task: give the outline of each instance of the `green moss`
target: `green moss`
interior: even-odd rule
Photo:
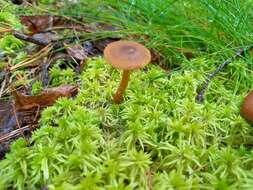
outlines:
[[[120,82],[120,73],[107,64],[101,58],[88,61],[87,66],[79,78],[80,92],[75,99],[62,98],[53,106],[43,111],[39,129],[33,133],[30,148],[21,140],[16,141],[4,160],[0,161],[0,184],[5,188],[14,186],[19,189],[38,189],[44,185],[49,185],[51,190],[66,189],[70,190],[83,189],[147,189],[150,183],[155,190],[180,189],[239,189],[251,187],[252,181],[253,151],[249,147],[252,143],[253,128],[238,114],[243,96],[247,93],[246,85],[253,82],[253,77],[247,77],[241,87],[234,91],[238,82],[225,79],[216,79],[211,85],[207,94],[207,100],[202,104],[195,103],[196,90],[206,70],[193,69],[201,62],[206,62],[206,59],[197,59],[190,62],[186,61],[184,65],[191,64],[193,68],[167,73],[152,65],[148,66],[146,70],[132,72],[130,83],[124,97],[124,101],[119,105],[112,104],[112,96]]]
[[[16,51],[21,49],[21,47],[25,44],[22,41],[16,38],[12,35],[8,35],[4,36],[4,37],[0,39],[0,48],[9,53],[14,53]]]
[[[40,94],[41,90],[42,92],[43,86],[41,81],[35,81],[32,86],[32,91],[31,89],[32,95],[36,95]]]
[[[79,84],[80,92],[75,99],[61,98],[55,105],[44,110],[40,122],[40,129],[34,132],[28,144],[22,138],[13,143],[11,150],[0,163],[0,189],[39,189],[44,185],[53,190],[105,189],[116,190],[148,189],[150,185],[156,190],[179,189],[246,189],[250,190],[253,186],[253,157],[252,144],[253,128],[240,115],[240,106],[243,98],[253,86],[252,63],[250,56],[231,64],[213,80],[206,94],[206,100],[202,105],[195,102],[196,90],[206,76],[218,64],[234,52],[234,47],[245,46],[252,43],[252,0],[216,1],[212,0],[164,1],[160,0],[144,1],[139,0],[133,1],[98,0],[92,1],[81,0],[79,4],[66,4],[62,9],[56,11],[54,7],[46,6],[56,14],[85,17],[85,22],[100,22],[118,26],[121,31],[99,31],[81,36],[85,40],[119,36],[128,39],[135,38],[161,53],[164,65],[181,65],[179,70],[168,73],[153,65],[148,66],[146,70],[132,72],[130,85],[125,94],[123,103],[118,105],[112,104],[112,97],[118,86],[120,79],[120,73],[100,59],[89,60],[83,73],[78,77],[71,68],[61,69],[57,63],[50,71],[51,85],[56,86],[63,84]],[[39,10],[34,7],[17,9],[13,5],[0,0],[1,6],[0,21],[15,29],[19,28],[19,23],[12,13],[37,15]],[[0,40],[0,47],[10,53],[17,52],[23,44],[9,34]],[[184,60],[184,56],[192,53],[199,57],[190,61]],[[15,64],[25,57],[22,53],[11,63]],[[33,93],[37,94],[40,84],[34,84]],[[54,0],[43,0],[39,2],[50,3]],[[26,80],[16,82],[18,84],[30,82]],[[72,31],[68,35],[73,36]]]
[[[75,75],[76,75],[74,71],[72,71],[74,70],[68,67],[65,69],[61,69],[57,63],[56,66],[55,64],[51,70],[50,69],[51,82],[53,86],[58,86],[62,84],[71,84],[75,83]]]
[[[22,27],[22,26],[19,20],[15,15],[8,11],[4,11],[0,12],[0,23],[5,23],[5,24],[10,26],[12,28],[17,29],[21,29]]]

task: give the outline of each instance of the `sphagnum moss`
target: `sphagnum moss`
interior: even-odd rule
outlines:
[[[103,59],[99,58],[88,61],[85,69],[79,77],[80,92],[75,99],[62,98],[53,106],[43,111],[39,129],[34,132],[28,147],[24,140],[20,139],[13,143],[11,150],[0,163],[0,189],[7,189],[13,187],[19,189],[38,189],[46,184],[51,190],[62,189],[70,190],[93,189],[120,189],[124,190],[137,189],[148,189],[151,184],[155,190],[182,189],[251,189],[253,170],[252,143],[250,139],[253,129],[239,114],[241,103],[248,90],[245,86],[253,82],[253,77],[245,77],[236,92],[232,89],[238,85],[236,80],[231,81],[225,78],[221,78],[214,80],[208,91],[206,101],[202,104],[195,103],[196,90],[199,83],[205,75],[207,68],[199,69],[198,62],[207,61],[202,58],[184,62],[185,69],[168,73],[153,65],[144,70],[134,72],[123,102],[118,105],[113,104],[111,96],[116,89],[120,77],[120,73],[111,68]],[[187,64],[191,64],[192,68],[187,68]]]

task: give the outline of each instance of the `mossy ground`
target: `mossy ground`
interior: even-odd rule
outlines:
[[[101,58],[89,60],[81,75],[76,75],[72,68],[61,69],[57,63],[50,71],[50,86],[58,86],[62,84],[78,84],[80,88],[79,94],[73,99],[60,99],[55,105],[44,110],[40,122],[40,128],[35,131],[28,142],[20,139],[13,143],[10,151],[0,163],[0,189],[39,189],[46,186],[53,190],[98,190],[103,189],[118,190],[122,189],[187,190],[195,189],[226,190],[253,190],[253,127],[240,116],[240,108],[243,98],[253,88],[252,55],[249,54],[231,64],[212,81],[203,104],[195,103],[196,90],[209,73],[214,70],[215,66],[233,54],[236,48],[252,44],[253,19],[252,10],[252,0],[215,1],[211,0],[186,0],[172,1],[156,0],[138,1],[96,0],[92,1],[82,0],[77,4],[70,3],[59,9],[47,4],[56,1],[43,0],[39,7],[21,8],[0,0],[1,9],[0,16],[0,24],[4,23],[0,29],[8,27],[18,29],[22,28],[15,14],[42,14],[49,13],[72,16],[83,16],[90,22],[100,22],[120,27],[119,31],[101,32],[80,35],[82,40],[77,42],[108,37],[120,37],[125,39],[136,40],[155,50],[161,54],[161,64],[169,67],[176,64],[179,68],[168,73],[156,65],[150,65],[144,69],[132,73],[130,84],[120,105],[113,104],[112,97],[120,81],[120,73],[114,69]],[[22,49],[26,44],[9,35],[1,34],[0,47],[10,58],[10,64],[17,64],[27,56]],[[33,85],[32,94],[38,94],[43,87],[39,81]],[[192,53],[196,58],[187,61],[185,53]],[[29,78],[23,81],[16,81],[17,85],[30,83]],[[8,63],[0,61],[0,69]],[[20,72],[27,72],[19,69],[13,73]]]
[[[44,185],[48,185],[52,189],[90,189],[148,189],[150,185],[154,190],[181,189],[252,189],[253,183],[253,159],[252,142],[253,129],[239,114],[241,101],[248,90],[247,88],[235,88],[238,84],[233,75],[228,79],[222,78],[216,79],[209,89],[206,101],[202,104],[195,103],[196,89],[199,83],[203,79],[204,69],[199,69],[203,64],[207,64],[207,60],[201,58],[184,62],[185,69],[169,73],[152,64],[145,69],[132,73],[130,85],[125,94],[123,104],[116,105],[112,103],[112,96],[118,85],[120,78],[120,73],[114,69],[101,58],[88,61],[85,69],[76,81],[80,86],[80,91],[75,99],[61,99],[53,106],[43,111],[40,124],[41,128],[35,131],[28,144],[21,139],[12,144],[11,151],[0,164],[0,188],[5,189],[13,186],[19,189],[38,189]],[[253,81],[253,75],[246,75],[248,82]],[[238,62],[235,64],[245,67],[243,63]]]

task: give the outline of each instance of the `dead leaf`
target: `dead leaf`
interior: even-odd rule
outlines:
[[[28,30],[34,34],[35,33],[43,32],[44,31],[48,29],[53,27],[54,26],[60,25],[62,22],[62,18],[58,16],[46,15],[36,15],[34,16],[21,16],[20,19],[21,23],[26,26],[27,26]]]
[[[14,98],[14,102],[10,100],[11,101],[5,102],[0,100],[0,161],[9,149],[11,142],[16,138],[20,136],[29,137],[32,131],[38,127],[38,122],[40,115],[41,108],[52,105],[59,97],[71,97],[77,94],[77,86],[66,85],[60,87],[45,89],[40,95],[36,96],[30,96],[24,95],[20,93],[15,90],[13,92]]]
[[[95,49],[96,47],[99,51],[103,52],[103,51],[108,44],[113,42],[119,40],[119,38],[108,38],[99,40],[93,42]]]
[[[69,55],[74,58],[82,61],[82,60],[86,59],[88,55],[88,51],[80,45],[75,45],[71,47],[67,47],[66,50],[68,54]]]
[[[16,112],[16,118],[14,114],[13,103],[12,101],[4,102],[5,101],[0,101],[0,161],[4,156],[6,152],[8,152],[11,142],[20,136],[21,136],[25,135],[26,137],[30,135],[30,132],[37,128],[38,121],[39,117],[36,118],[36,116],[40,116],[36,113],[39,111],[35,109],[31,110]],[[16,127],[19,125],[21,128]]]
[[[0,107],[1,105],[0,112],[0,136],[3,136],[1,135],[6,134],[16,129],[17,123],[14,114],[13,106],[13,102],[11,101],[6,102],[2,101],[0,101]],[[35,123],[36,123],[36,119],[35,121],[34,118],[36,114],[36,110],[35,109],[33,110],[18,112],[16,112],[16,114],[19,119],[19,123],[21,126],[28,125]]]
[[[35,107],[46,107],[54,104],[58,98],[63,97],[72,97],[76,95],[78,91],[78,86],[68,85],[58,87],[45,89],[40,95],[36,96],[22,95],[24,94],[17,92],[15,89],[13,92],[15,107],[18,110],[27,110],[31,109]]]
[[[52,42],[54,42],[58,40],[58,36],[55,34],[51,32],[45,32],[41,33],[37,33],[32,36],[33,39],[37,41],[43,41],[43,43],[48,44]]]
[[[34,16],[21,16],[20,19],[21,23],[26,26],[29,31],[33,34],[47,31],[52,30],[66,29],[70,29],[78,31],[94,32],[95,31],[94,28],[88,25],[84,24],[77,24],[70,20],[67,20],[66,18],[58,16],[50,15],[36,15]]]

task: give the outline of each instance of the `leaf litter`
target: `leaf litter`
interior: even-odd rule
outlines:
[[[41,111],[46,107],[52,105],[61,97],[73,98],[78,92],[78,85],[68,84],[51,88],[47,88],[50,86],[50,75],[49,71],[57,61],[61,60],[64,63],[60,66],[65,69],[70,61],[74,61],[75,65],[76,74],[80,73],[84,67],[86,58],[101,55],[107,44],[114,41],[119,40],[119,38],[106,38],[98,40],[82,40],[82,35],[78,36],[78,32],[85,32],[89,33],[104,30],[113,31],[117,29],[110,25],[98,23],[89,24],[80,24],[75,23],[70,19],[63,17],[51,15],[22,15],[19,20],[26,28],[18,31],[9,29],[3,32],[12,32],[15,37],[24,42],[30,44],[28,47],[22,48],[27,51],[28,56],[23,60],[14,65],[9,63],[0,73],[1,92],[0,101],[0,159],[4,157],[5,153],[8,152],[11,142],[22,135],[25,138],[29,138],[33,130],[37,129]],[[44,90],[38,95],[31,95],[31,85],[16,85],[17,82],[23,78],[11,76],[17,71],[25,71],[29,72],[29,81],[41,80]],[[62,33],[66,30],[75,30],[75,36],[65,37]],[[8,55],[3,55],[4,59]]]
[[[62,97],[66,97],[68,98],[73,97],[77,94],[78,90],[78,86],[68,85],[61,86],[52,88],[44,89],[40,95],[35,96],[25,95],[19,92],[15,88],[12,93],[14,98],[13,102],[12,100],[6,102],[0,101],[1,110],[0,108],[0,158],[3,153],[5,148],[9,147],[10,142],[5,141],[16,137],[20,135],[25,136],[30,135],[23,132],[30,132],[35,129],[38,125],[38,120],[40,116],[40,111],[44,108],[48,106],[52,105],[56,102],[58,98]]]

